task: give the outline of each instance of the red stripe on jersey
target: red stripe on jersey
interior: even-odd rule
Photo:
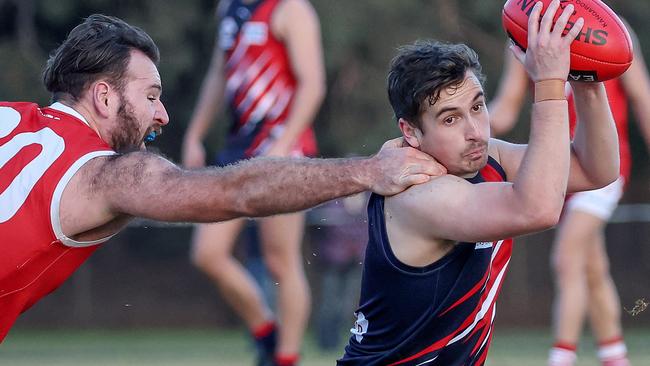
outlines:
[[[427,354],[441,350],[448,345],[457,341],[465,343],[478,333],[478,337],[470,352],[470,358],[478,357],[474,365],[482,365],[485,361],[491,340],[493,323],[496,310],[496,300],[501,289],[512,250],[512,239],[508,239],[492,243],[493,249],[491,264],[479,282],[474,285],[470,291],[441,313],[438,318],[443,316],[478,292],[481,292],[481,297],[476,306],[464,320],[461,325],[450,334],[436,341],[429,346],[413,355],[393,363],[388,366],[400,365],[419,358]],[[497,169],[489,163],[479,172],[485,181],[492,182],[504,181],[504,178]],[[488,305],[483,314],[479,314],[485,305]],[[462,339],[454,339],[462,335]],[[468,333],[463,335],[464,331]]]
[[[439,315],[440,317],[444,315],[456,307],[461,304],[476,293],[485,286],[487,277],[490,275],[489,271],[486,271],[483,277],[480,281],[476,283],[472,289],[466,294],[445,310]]]
[[[235,117],[231,133],[247,137],[245,146],[240,147],[248,157],[263,154],[283,131],[273,127],[285,124],[292,104],[297,82],[285,44],[275,37],[271,28],[271,18],[281,0],[264,0],[252,12],[228,42],[224,42],[225,57],[226,97]],[[302,155],[314,156],[317,151],[313,130],[310,126],[298,137],[295,150]],[[232,2],[225,16],[236,13],[239,8],[244,6],[241,0]]]

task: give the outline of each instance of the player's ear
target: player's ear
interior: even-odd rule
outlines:
[[[404,137],[404,139],[410,146],[414,148],[419,149],[421,144],[420,143],[422,135],[420,129],[416,127],[409,122],[403,118],[400,118],[398,122],[399,127]]]
[[[91,90],[93,105],[97,113],[103,117],[107,118],[110,116],[111,100],[112,88],[109,83],[100,80],[92,84]]]

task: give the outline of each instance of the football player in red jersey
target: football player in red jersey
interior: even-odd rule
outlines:
[[[556,293],[553,324],[555,343],[549,354],[548,366],[572,366],[576,359],[576,350],[587,313],[598,344],[598,356],[604,366],[625,366],[629,364],[621,323],[621,305],[609,268],[608,257],[606,251],[604,230],[622,195],[625,184],[630,179],[631,155],[628,133],[628,100],[632,106],[647,146],[650,146],[650,106],[647,102],[650,98],[650,80],[638,39],[628,26],[634,45],[634,60],[630,68],[619,78],[606,81],[605,85],[610,106],[617,127],[620,161],[620,176],[617,181],[601,189],[577,193],[568,198],[554,241],[552,259],[552,265],[556,280]],[[497,93],[490,104],[492,131],[499,135],[507,133],[515,124],[529,85],[529,80],[522,66],[508,54]],[[577,122],[573,97],[569,94],[571,133],[573,133]]]
[[[218,154],[215,164],[222,166],[255,156],[313,156],[316,152],[316,142],[311,125],[325,94],[325,77],[318,16],[308,0],[222,0],[218,7],[219,32],[211,63],[192,119],[184,140],[183,162],[186,167],[197,167],[205,165],[205,152],[202,144],[219,106],[226,104],[231,122],[225,148]],[[256,221],[261,241],[261,252],[277,291],[277,322],[258,285],[250,274],[233,255],[233,247],[246,222],[242,219],[196,227],[193,243],[193,263],[213,280],[226,300],[244,321],[256,341],[261,358],[276,358],[276,364],[291,366],[297,360],[310,312],[309,288],[304,271],[301,250],[305,220],[305,212],[263,218]]]
[[[369,189],[387,194],[394,194],[415,183],[421,183],[444,170],[431,157],[414,149],[397,147],[400,141],[389,142],[375,157],[360,159],[307,159],[259,158],[225,168],[185,170],[158,156],[145,151],[145,141],[152,140],[170,120],[161,100],[162,84],[156,65],[159,57],[158,48],[145,32],[114,17],[92,15],[72,30],[67,38],[51,56],[44,71],[44,82],[55,103],[45,108],[27,102],[0,102],[0,281],[0,341],[4,338],[18,316],[41,298],[54,290],[103,242],[122,229],[131,218],[138,216],[164,221],[214,222],[244,216],[262,216],[301,210],[333,198]]]

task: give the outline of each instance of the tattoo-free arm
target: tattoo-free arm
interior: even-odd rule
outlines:
[[[369,158],[343,159],[307,159],[257,158],[224,168],[210,168],[195,170],[185,170],[158,156],[145,152],[136,152],[113,158],[106,158],[103,164],[87,174],[89,181],[85,185],[94,191],[88,195],[99,200],[99,205],[105,207],[109,217],[102,218],[104,222],[115,216],[125,214],[166,221],[188,221],[209,222],[225,220],[243,216],[264,216],[305,209],[334,198],[369,190],[385,195],[395,194],[414,184],[424,183],[432,176],[444,174],[445,170],[429,156],[412,148],[404,148],[386,144],[378,154]]]

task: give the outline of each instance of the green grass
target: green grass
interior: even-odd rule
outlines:
[[[50,331],[14,330],[0,347],[0,364],[13,366],[40,365],[108,365],[112,366],[133,365],[184,365],[195,366],[202,365],[253,366],[253,352],[248,339],[243,332],[230,330],[140,330]],[[487,366],[544,366],[550,339],[547,332],[538,330],[498,330],[495,334]],[[632,363],[637,366],[650,365],[650,330],[627,331],[626,336]],[[334,365],[344,346],[335,352],[321,352],[308,336],[303,354],[303,366]],[[592,341],[586,338],[580,345],[579,366],[597,365]]]

